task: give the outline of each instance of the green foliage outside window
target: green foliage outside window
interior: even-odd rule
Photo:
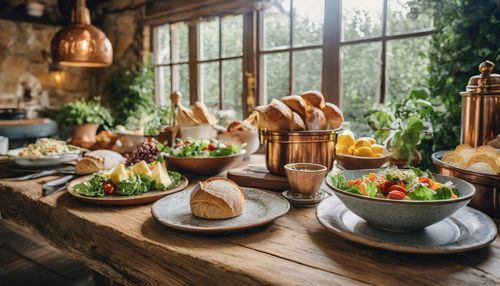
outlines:
[[[99,98],[94,98],[89,100],[78,100],[74,102],[63,105],[58,112],[57,117],[57,121],[61,124],[67,126],[89,124],[103,124],[106,126],[110,126],[113,121],[109,110],[101,105]]]

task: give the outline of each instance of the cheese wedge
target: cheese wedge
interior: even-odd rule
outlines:
[[[143,160],[131,167],[130,171],[135,175],[142,175],[151,177],[152,172],[147,163]]]
[[[110,180],[115,184],[119,183],[121,181],[125,180],[129,178],[125,165],[122,163],[121,163],[114,168],[113,168],[109,175]]]
[[[158,162],[152,171],[151,176],[155,182],[157,187],[160,188],[163,184],[163,187],[167,187],[171,185],[172,184],[172,180],[169,175],[166,167],[164,163],[162,163]]]

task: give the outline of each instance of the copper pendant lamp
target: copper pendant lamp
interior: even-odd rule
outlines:
[[[62,66],[79,67],[105,67],[111,65],[113,56],[112,46],[109,40],[103,32],[95,26],[91,25],[90,14],[87,8],[84,0],[76,0],[76,7],[72,12],[72,24],[58,31],[52,40],[51,47],[52,61]]]

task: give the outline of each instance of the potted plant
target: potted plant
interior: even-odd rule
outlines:
[[[57,121],[61,124],[67,126],[72,126],[73,130],[71,141],[71,143],[82,147],[87,147],[95,143],[96,139],[96,132],[100,125],[110,126],[112,122],[112,118],[109,110],[101,105],[98,97],[90,100],[79,100],[62,106],[59,111],[57,117]]]
[[[371,110],[365,115],[369,125],[375,133],[375,138],[380,142],[385,142],[392,155],[392,163],[399,166],[416,165],[421,162],[422,156],[416,147],[423,139],[432,139],[433,129],[431,118],[434,114],[442,109],[441,105],[431,102],[430,91],[426,88],[418,88],[411,91],[407,97],[397,98],[391,102],[388,106]]]

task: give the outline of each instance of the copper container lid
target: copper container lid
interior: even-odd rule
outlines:
[[[479,70],[481,74],[477,75],[471,77],[466,88],[466,92],[471,93],[476,93],[480,94],[485,93],[489,94],[492,93],[500,93],[500,74],[493,74],[494,63],[490,61],[483,61],[479,66]],[[464,91],[460,94],[465,93]]]

